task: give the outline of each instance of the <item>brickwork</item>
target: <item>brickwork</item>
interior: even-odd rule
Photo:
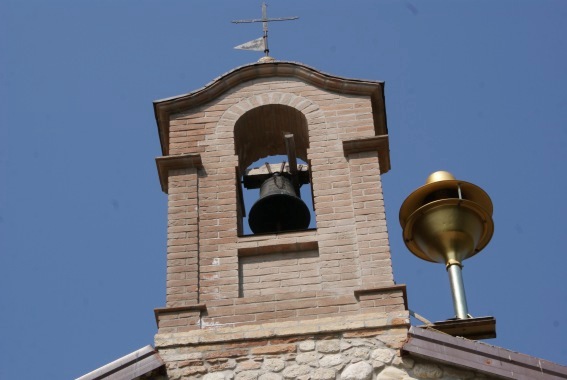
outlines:
[[[348,160],[355,221],[355,227],[357,238],[360,272],[361,281],[368,287],[386,286],[392,283],[393,279],[388,240],[388,235],[385,217],[385,208],[382,193],[379,162],[376,152],[363,152],[349,155]]]
[[[288,252],[241,257],[239,267],[240,297],[245,297],[268,295],[293,292],[318,291],[322,290],[321,281],[319,255],[317,250],[310,251]]]
[[[299,77],[288,76],[250,79],[237,84],[205,102],[169,116],[168,152],[171,157],[198,153],[203,167],[185,172],[169,171],[170,218],[168,232],[168,283],[167,308],[179,308],[178,312],[164,309],[156,311],[160,333],[175,332],[272,322],[297,321],[340,315],[348,316],[370,311],[388,312],[405,310],[404,291],[394,287],[380,180],[380,164],[376,150],[344,153],[343,141],[371,138],[376,135],[376,114],[381,113],[368,95],[325,89]],[[244,169],[251,163],[269,154],[283,154],[284,143],[272,143],[291,122],[299,156],[310,163],[317,230],[253,236],[240,236],[238,198],[235,168]],[[366,289],[372,292],[362,295],[355,292]]]
[[[201,308],[197,305],[187,307],[171,307],[162,309],[163,311],[158,313],[156,318],[161,332],[184,332],[199,329],[201,328]]]
[[[167,270],[166,306],[171,307],[195,304],[199,302],[198,284],[199,258],[198,233],[199,229],[198,204],[198,177],[196,168],[169,170],[168,219]]]

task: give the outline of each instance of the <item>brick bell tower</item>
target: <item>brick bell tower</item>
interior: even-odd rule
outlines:
[[[165,307],[154,310],[158,326],[155,344],[171,379],[275,379],[308,378],[317,379],[354,378],[351,374],[375,374],[391,363],[399,365],[398,351],[406,338],[409,321],[404,286],[394,284],[380,176],[390,169],[383,83],[332,76],[298,63],[274,61],[245,65],[223,75],[204,87],[188,94],[157,101],[154,105],[163,156],[156,159],[162,189],[168,196],[167,292]],[[273,228],[254,233],[247,228],[246,213],[252,202],[250,194],[274,174],[287,177],[296,189],[300,184],[312,190],[310,196],[305,196],[312,222],[309,228]],[[250,169],[251,165],[262,158],[287,154],[286,164]],[[281,218],[294,218],[289,212]]]

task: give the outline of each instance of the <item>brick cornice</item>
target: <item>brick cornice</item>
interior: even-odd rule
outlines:
[[[375,288],[358,289],[354,291],[354,295],[358,300],[361,296],[366,295],[377,294],[390,292],[401,291],[403,297],[405,310],[408,310],[407,293],[405,284],[400,284],[391,286]]]
[[[159,316],[164,314],[173,313],[187,312],[196,311],[201,312],[206,310],[206,304],[198,304],[194,305],[174,307],[154,308],[154,312],[156,323],[159,328]]]
[[[361,95],[370,97],[372,105],[375,131],[377,136],[387,133],[384,93],[384,82],[345,78],[327,74],[300,63],[284,61],[276,61],[269,63],[254,63],[239,67],[222,75],[203,87],[190,93],[160,100],[154,101],[154,111],[163,155],[167,155],[169,151],[169,127],[170,115],[188,110],[213,100],[232,88],[242,83],[259,78],[276,78],[287,77],[298,78],[312,85],[322,89],[342,94]]]
[[[365,138],[343,141],[343,148],[345,155],[371,151],[378,151],[380,170],[381,174],[388,172],[391,168],[390,164],[389,147],[389,138],[387,134],[383,135]]]
[[[199,169],[203,168],[202,162],[200,154],[183,154],[185,155],[167,156],[157,157],[156,162],[161,188],[163,192],[168,193],[168,176],[169,170],[178,169],[194,168]]]

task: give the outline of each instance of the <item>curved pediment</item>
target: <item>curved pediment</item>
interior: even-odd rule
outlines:
[[[264,63],[253,63],[239,67],[218,77],[203,87],[190,93],[155,101],[154,108],[163,155],[169,155],[169,121],[172,114],[189,111],[193,108],[214,100],[231,89],[243,83],[260,78],[295,78],[321,89],[342,94],[365,96],[370,97],[372,105],[375,131],[377,136],[387,134],[384,98],[384,82],[344,78],[327,74],[300,63],[283,61],[275,61]]]

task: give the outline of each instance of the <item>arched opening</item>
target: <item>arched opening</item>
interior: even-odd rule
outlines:
[[[284,133],[292,133],[294,137],[297,157],[307,162],[307,150],[309,146],[307,123],[305,116],[299,111],[292,107],[284,105],[275,104],[261,106],[253,109],[242,115],[236,123],[234,131],[236,155],[239,159],[239,168],[242,172],[254,162],[264,157],[276,155],[286,155],[286,148],[284,138]]]
[[[309,143],[306,117],[299,111],[286,105],[265,105],[253,109],[242,115],[235,125],[234,133],[235,139],[235,152],[238,157],[237,177],[238,195],[238,235],[247,235],[257,233],[270,233],[315,228],[309,166],[307,158]],[[257,215],[262,215],[267,212],[270,218],[280,218],[280,222],[271,224],[259,220]],[[311,220],[308,225],[290,223],[288,226],[287,219],[304,220],[305,214],[304,208],[308,210],[307,218]],[[260,198],[260,192],[263,198],[267,196],[273,201],[268,201],[264,198],[261,206],[256,204]],[[248,218],[253,207],[252,227]],[[266,228],[258,228],[259,224],[267,226]],[[256,212],[260,207],[264,212]],[[296,165],[288,163],[296,161]]]

